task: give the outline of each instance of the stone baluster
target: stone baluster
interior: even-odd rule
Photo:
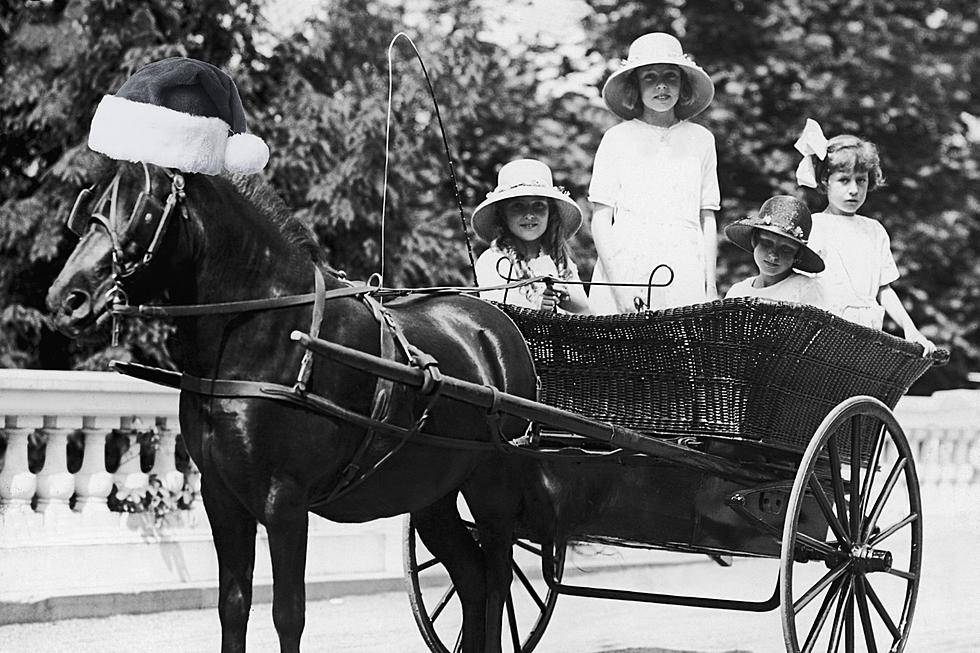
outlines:
[[[111,491],[114,477],[106,470],[105,457],[105,444],[109,431],[95,428],[95,417],[83,417],[84,450],[82,464],[76,475],[76,497],[75,510],[86,515],[108,514],[107,498]]]
[[[67,469],[67,443],[70,430],[58,427],[56,416],[44,416],[41,431],[46,437],[44,466],[37,476],[37,511],[43,515],[46,523],[60,520],[71,513],[69,502],[75,490],[75,478]]]
[[[121,454],[119,467],[113,476],[118,498],[122,500],[128,498],[135,502],[140,501],[145,493],[148,483],[148,474],[142,472],[140,465],[140,448],[134,423],[134,417],[120,417],[120,431],[128,437],[128,449]]]
[[[28,441],[32,429],[18,427],[18,416],[7,415],[3,431],[6,438],[6,450],[0,475],[0,527],[9,526],[12,522],[32,518],[33,514],[31,503],[36,491],[37,483],[36,475],[29,470]]]
[[[167,417],[156,417],[156,426],[159,438],[153,466],[150,474],[157,477],[162,487],[173,493],[178,493],[184,488],[184,474],[177,470],[175,456],[177,434],[167,428]]]

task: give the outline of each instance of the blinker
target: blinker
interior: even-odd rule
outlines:
[[[67,225],[68,229],[77,235],[82,236],[87,228],[90,221],[91,214],[88,210],[88,206],[91,201],[93,189],[90,187],[81,190],[74,203],[67,220]]]

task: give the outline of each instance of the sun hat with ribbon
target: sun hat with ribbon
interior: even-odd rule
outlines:
[[[800,136],[794,144],[795,148],[803,157],[796,171],[796,177],[798,185],[817,189],[818,183],[816,176],[816,166],[814,162],[814,156],[822,162],[827,156],[828,142],[819,124],[814,120],[807,118],[803,131]]]
[[[676,117],[682,121],[695,116],[708,107],[714,97],[714,85],[707,73],[683,52],[682,45],[674,36],[660,32],[644,34],[634,40],[630,46],[627,59],[621,62],[621,68],[613,73],[603,86],[602,97],[608,108],[619,117],[628,120],[635,118],[642,114],[642,103],[635,101],[635,82],[631,81],[631,73],[639,67],[656,64],[672,64],[679,67],[689,83],[692,95],[683,102],[679,101],[674,108]]]
[[[487,198],[477,206],[472,216],[472,226],[477,235],[488,243],[498,236],[499,223],[497,217],[496,204],[517,197],[539,197],[555,200],[565,237],[571,237],[582,225],[582,211],[565,189],[554,185],[551,170],[548,165],[538,159],[519,159],[507,163],[500,168],[496,188],[487,194]],[[550,215],[548,219],[554,219],[555,215]]]
[[[825,266],[821,257],[807,245],[812,223],[810,211],[803,202],[794,197],[785,195],[778,195],[764,201],[757,216],[742,219],[727,226],[724,232],[731,242],[747,252],[753,252],[752,233],[756,230],[762,230],[788,238],[802,246],[793,267],[804,272],[818,273],[824,270]]]
[[[150,63],[137,70],[114,94],[103,96],[92,120],[88,141],[89,147],[114,159],[148,163],[192,173],[215,175],[224,171],[246,174],[259,172],[269,160],[269,148],[262,139],[247,132],[244,109],[235,83],[226,73],[209,63],[189,58],[175,57]]]

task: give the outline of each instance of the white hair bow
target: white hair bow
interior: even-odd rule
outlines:
[[[827,149],[827,141],[819,124],[815,121],[808,118],[802,133],[793,146],[803,157],[796,171],[796,177],[799,185],[813,188],[817,188],[817,183],[814,164],[811,157],[815,156],[821,160],[826,157]]]

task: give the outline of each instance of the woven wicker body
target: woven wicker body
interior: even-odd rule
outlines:
[[[893,408],[909,386],[933,364],[933,359],[921,357],[920,346],[846,321],[812,307],[740,298],[644,314],[603,316],[558,315],[500,305],[522,331],[532,354],[541,386],[540,402],[653,435],[665,437],[708,435],[747,438],[792,451],[803,451],[820,422],[835,405],[852,396],[871,395]]]

